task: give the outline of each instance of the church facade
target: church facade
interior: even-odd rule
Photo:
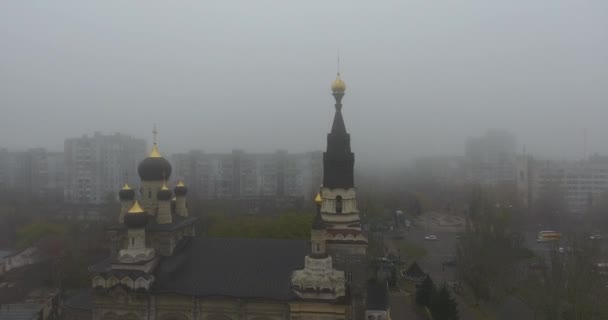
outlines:
[[[310,240],[246,239],[196,237],[195,226],[196,219],[190,216],[186,200],[187,186],[181,181],[171,188],[167,185],[172,169],[168,161],[161,155],[155,142],[150,155],[139,164],[138,171],[141,181],[141,188],[135,191],[126,183],[120,191],[121,208],[116,225],[108,228],[112,249],[108,258],[88,268],[92,275],[89,307],[91,320],[235,320],[239,319],[266,320],[274,319],[315,320],[363,319],[366,311],[366,261],[367,239],[361,228],[354,183],[354,157],[342,115],[342,100],[346,87],[339,74],[332,87],[336,110],[331,131],[327,137],[327,149],[323,156],[324,172],[323,183],[316,198],[317,212],[313,222]]]

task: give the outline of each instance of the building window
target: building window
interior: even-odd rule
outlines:
[[[131,245],[134,245],[134,238],[131,238]]]
[[[352,271],[347,271],[345,275],[346,281],[348,282],[352,282],[353,278],[353,276]]]
[[[342,213],[342,198],[341,196],[337,196],[335,202],[335,212],[338,213]]]
[[[320,245],[318,242],[316,245],[316,250],[318,254],[320,251]]]
[[[151,199],[152,198],[152,194],[150,189],[148,192],[148,198]]]

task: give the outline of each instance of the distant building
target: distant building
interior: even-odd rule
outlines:
[[[516,151],[517,147],[516,138],[508,132],[496,130],[490,130],[483,136],[475,138],[469,138],[466,143],[465,158],[468,178],[470,181],[484,185],[495,185],[506,182],[514,183],[516,180]]]
[[[188,177],[188,181],[194,196],[204,199],[250,199],[268,197],[294,197],[310,199],[314,196],[321,182],[322,172],[322,155],[321,151],[294,154],[290,154],[285,151],[278,151],[274,153],[256,154],[251,154],[236,150],[231,153],[225,154],[210,154],[199,151],[191,151],[185,154],[175,154],[172,161],[175,166],[176,177]]]
[[[464,167],[465,165],[464,158],[456,156],[428,156],[426,157],[417,158],[414,162],[414,172],[419,177],[433,181],[442,185],[462,185],[465,181],[466,177],[464,173]]]
[[[91,137],[85,135],[79,138],[66,139],[64,144],[65,158],[65,185],[64,198],[68,203],[83,204],[98,204],[106,202],[114,197],[117,193],[121,183],[127,179],[134,182],[136,174],[137,163],[146,156],[146,144],[145,140],[117,133],[112,135],[104,135],[97,132]]]
[[[9,151],[5,149],[0,149],[0,190],[6,191],[9,196],[19,200],[36,198],[37,199],[55,199],[57,195],[63,193],[63,180],[64,170],[63,153],[49,152],[45,149],[41,148],[35,148],[24,151]]]
[[[598,196],[608,190],[608,157],[592,156],[589,160],[572,162],[564,161],[548,161],[536,162],[533,166],[532,176],[533,182],[531,186],[531,198],[535,200],[539,198],[543,192],[551,188],[560,192],[563,196],[567,206],[567,210],[572,213],[584,213],[596,201]]]

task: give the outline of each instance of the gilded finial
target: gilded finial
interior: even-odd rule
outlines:
[[[162,156],[159,151],[157,147],[157,139],[158,131],[156,125],[155,123],[152,131],[153,135],[153,147],[148,157],[153,158],[161,158]]]
[[[180,179],[177,184],[176,186],[179,187],[184,187],[185,185],[183,181],[183,179]]]
[[[140,214],[145,212],[142,208],[137,200],[136,199],[133,205],[129,210],[128,213],[135,214]]]
[[[131,187],[127,184],[129,183],[125,183],[123,187],[122,186],[121,190],[131,190]]]
[[[161,158],[162,156],[158,150],[156,143],[153,146],[151,153],[149,155],[150,158]]]
[[[322,199],[319,192],[318,194],[317,192],[317,194],[314,200],[317,205],[320,205],[322,203]]]

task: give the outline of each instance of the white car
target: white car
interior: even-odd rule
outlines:
[[[425,240],[436,241],[437,239],[438,238],[434,235],[429,235],[425,237]]]

